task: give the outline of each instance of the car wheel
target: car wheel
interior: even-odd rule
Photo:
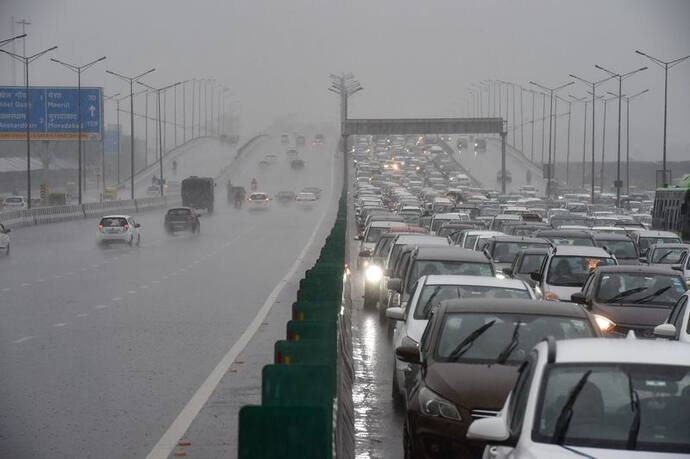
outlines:
[[[395,366],[395,362],[393,368],[392,391],[392,396],[394,408],[399,409],[404,408],[404,398],[401,392],[401,389],[398,382],[397,376],[397,372]]]
[[[133,235],[128,242],[128,245],[131,247],[133,244]]]
[[[403,429],[403,441],[404,459],[411,459],[415,458],[414,450],[413,447],[412,440],[409,433],[409,425],[406,417],[405,419]]]
[[[10,253],[10,244],[8,243],[5,250],[5,255],[7,255],[7,257]]]
[[[140,245],[141,240],[141,236],[139,235],[138,234],[137,239],[136,246],[139,247]]]

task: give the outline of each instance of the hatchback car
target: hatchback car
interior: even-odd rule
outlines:
[[[581,291],[571,295],[572,301],[582,304],[595,315],[598,325],[607,333],[624,336],[632,329],[640,337],[653,338],[653,328],[664,320],[668,315],[670,310],[687,288],[685,281],[679,272],[663,268],[644,266],[601,266],[588,277]]]
[[[517,253],[521,250],[532,248],[537,248],[546,249],[550,247],[552,243],[545,239],[520,236],[493,236],[483,248],[489,258],[493,260],[495,266],[498,271],[502,272],[503,268],[510,267]]]
[[[442,301],[453,299],[475,299],[479,298],[512,299],[536,299],[533,291],[525,282],[518,280],[503,280],[485,276],[443,275],[422,276],[415,285],[409,300],[401,307],[389,307],[385,312],[385,316],[396,321],[393,337],[393,348],[403,345],[418,344],[433,310],[439,306]],[[392,397],[397,403],[401,403],[404,395],[404,373],[409,370],[409,365],[395,358]]]
[[[642,258],[651,266],[659,266],[670,267],[681,272],[686,280],[690,281],[690,244],[675,244],[655,244],[649,247],[646,257]]]
[[[539,343],[521,368],[515,384],[498,416],[474,420],[467,433],[469,439],[486,442],[485,456],[497,459],[567,458],[686,458],[690,449],[690,364],[690,356],[685,345],[658,341],[628,339],[607,341],[605,345],[598,339],[577,339],[557,342],[550,340]]]
[[[270,208],[271,202],[271,198],[267,193],[263,192],[252,192],[247,199],[248,204],[250,210],[262,210]]]
[[[3,205],[7,209],[23,209],[27,208],[27,201],[25,197],[21,196],[9,196],[4,199]]]
[[[403,440],[406,457],[470,457],[480,455],[484,445],[468,442],[466,432],[473,420],[496,416],[518,376],[520,367],[537,343],[549,335],[557,339],[588,338],[600,335],[592,317],[580,306],[569,303],[549,303],[531,300],[513,300],[479,299],[475,300],[450,300],[443,302],[430,321],[421,339],[420,346],[402,345],[396,348],[396,357],[407,363],[418,365],[421,371],[411,371],[406,382],[407,392],[406,414],[403,430]]]
[[[620,234],[606,231],[592,231],[596,246],[605,248],[616,256],[617,261],[621,265],[638,265],[640,256],[637,246],[633,240],[624,232]]]
[[[135,222],[131,216],[127,215],[109,215],[101,218],[96,235],[97,241],[100,245],[105,245],[113,243],[125,243],[131,246],[135,244],[138,246],[141,240],[140,228],[140,224]]]
[[[533,248],[520,250],[516,255],[510,267],[503,268],[502,273],[508,277],[523,280],[533,287],[537,284],[533,281],[530,275],[533,272],[539,272],[544,261],[550,252],[550,248]]]
[[[200,230],[199,214],[194,209],[187,207],[178,207],[176,208],[172,208],[167,211],[164,220],[164,226],[167,233],[173,235],[178,231],[188,231],[194,234],[198,234]]]

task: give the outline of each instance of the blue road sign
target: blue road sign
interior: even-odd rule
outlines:
[[[76,108],[79,104],[79,90],[75,87],[30,87],[28,96],[29,102],[29,127],[32,140],[74,140],[78,138],[79,124],[79,112],[81,112],[82,140],[100,140],[102,135],[102,89],[93,87],[81,87],[81,109]],[[27,96],[25,87],[0,87],[0,140],[20,140],[26,138],[27,120],[26,112],[27,106]]]

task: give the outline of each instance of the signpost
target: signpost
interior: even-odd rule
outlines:
[[[29,87],[30,119],[30,140],[77,140],[79,136],[78,109],[79,93],[76,87]],[[26,107],[26,88],[20,87],[0,86],[0,140],[25,140],[27,124]],[[81,98],[82,140],[100,141],[102,137],[103,118],[102,101],[102,88],[90,87],[81,87]]]

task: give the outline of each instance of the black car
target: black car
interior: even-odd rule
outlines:
[[[639,260],[640,256],[636,243],[626,234],[621,234],[606,232],[593,231],[592,234],[595,240],[596,245],[606,249],[615,255],[620,265],[636,265],[641,264]]]
[[[490,238],[484,248],[488,257],[492,259],[496,267],[499,271],[510,266],[515,258],[516,254],[521,250],[532,248],[548,249],[551,245],[548,240],[540,238],[513,236],[495,236]]]
[[[530,248],[521,250],[517,253],[510,267],[503,268],[502,273],[511,278],[523,280],[533,287],[536,285],[535,281],[531,278],[530,273],[535,272],[540,272],[544,261],[549,253],[549,248]]]
[[[602,266],[593,271],[585,282],[581,291],[571,295],[571,301],[584,305],[595,317],[602,330],[609,334],[624,336],[632,329],[640,337],[653,337],[653,327],[664,322],[674,304],[687,289],[686,284],[681,272],[662,267],[652,267],[644,266]]]
[[[305,164],[304,160],[300,159],[294,159],[290,161],[290,165],[292,169],[303,169],[305,165]]]
[[[164,221],[165,230],[168,234],[173,235],[179,231],[189,231],[194,234],[198,234],[200,230],[199,214],[192,208],[188,207],[178,207],[169,209],[166,213]]]
[[[533,237],[547,239],[557,246],[559,245],[574,246],[584,246],[595,247],[597,246],[594,238],[590,232],[586,230],[540,230],[535,233]]]

